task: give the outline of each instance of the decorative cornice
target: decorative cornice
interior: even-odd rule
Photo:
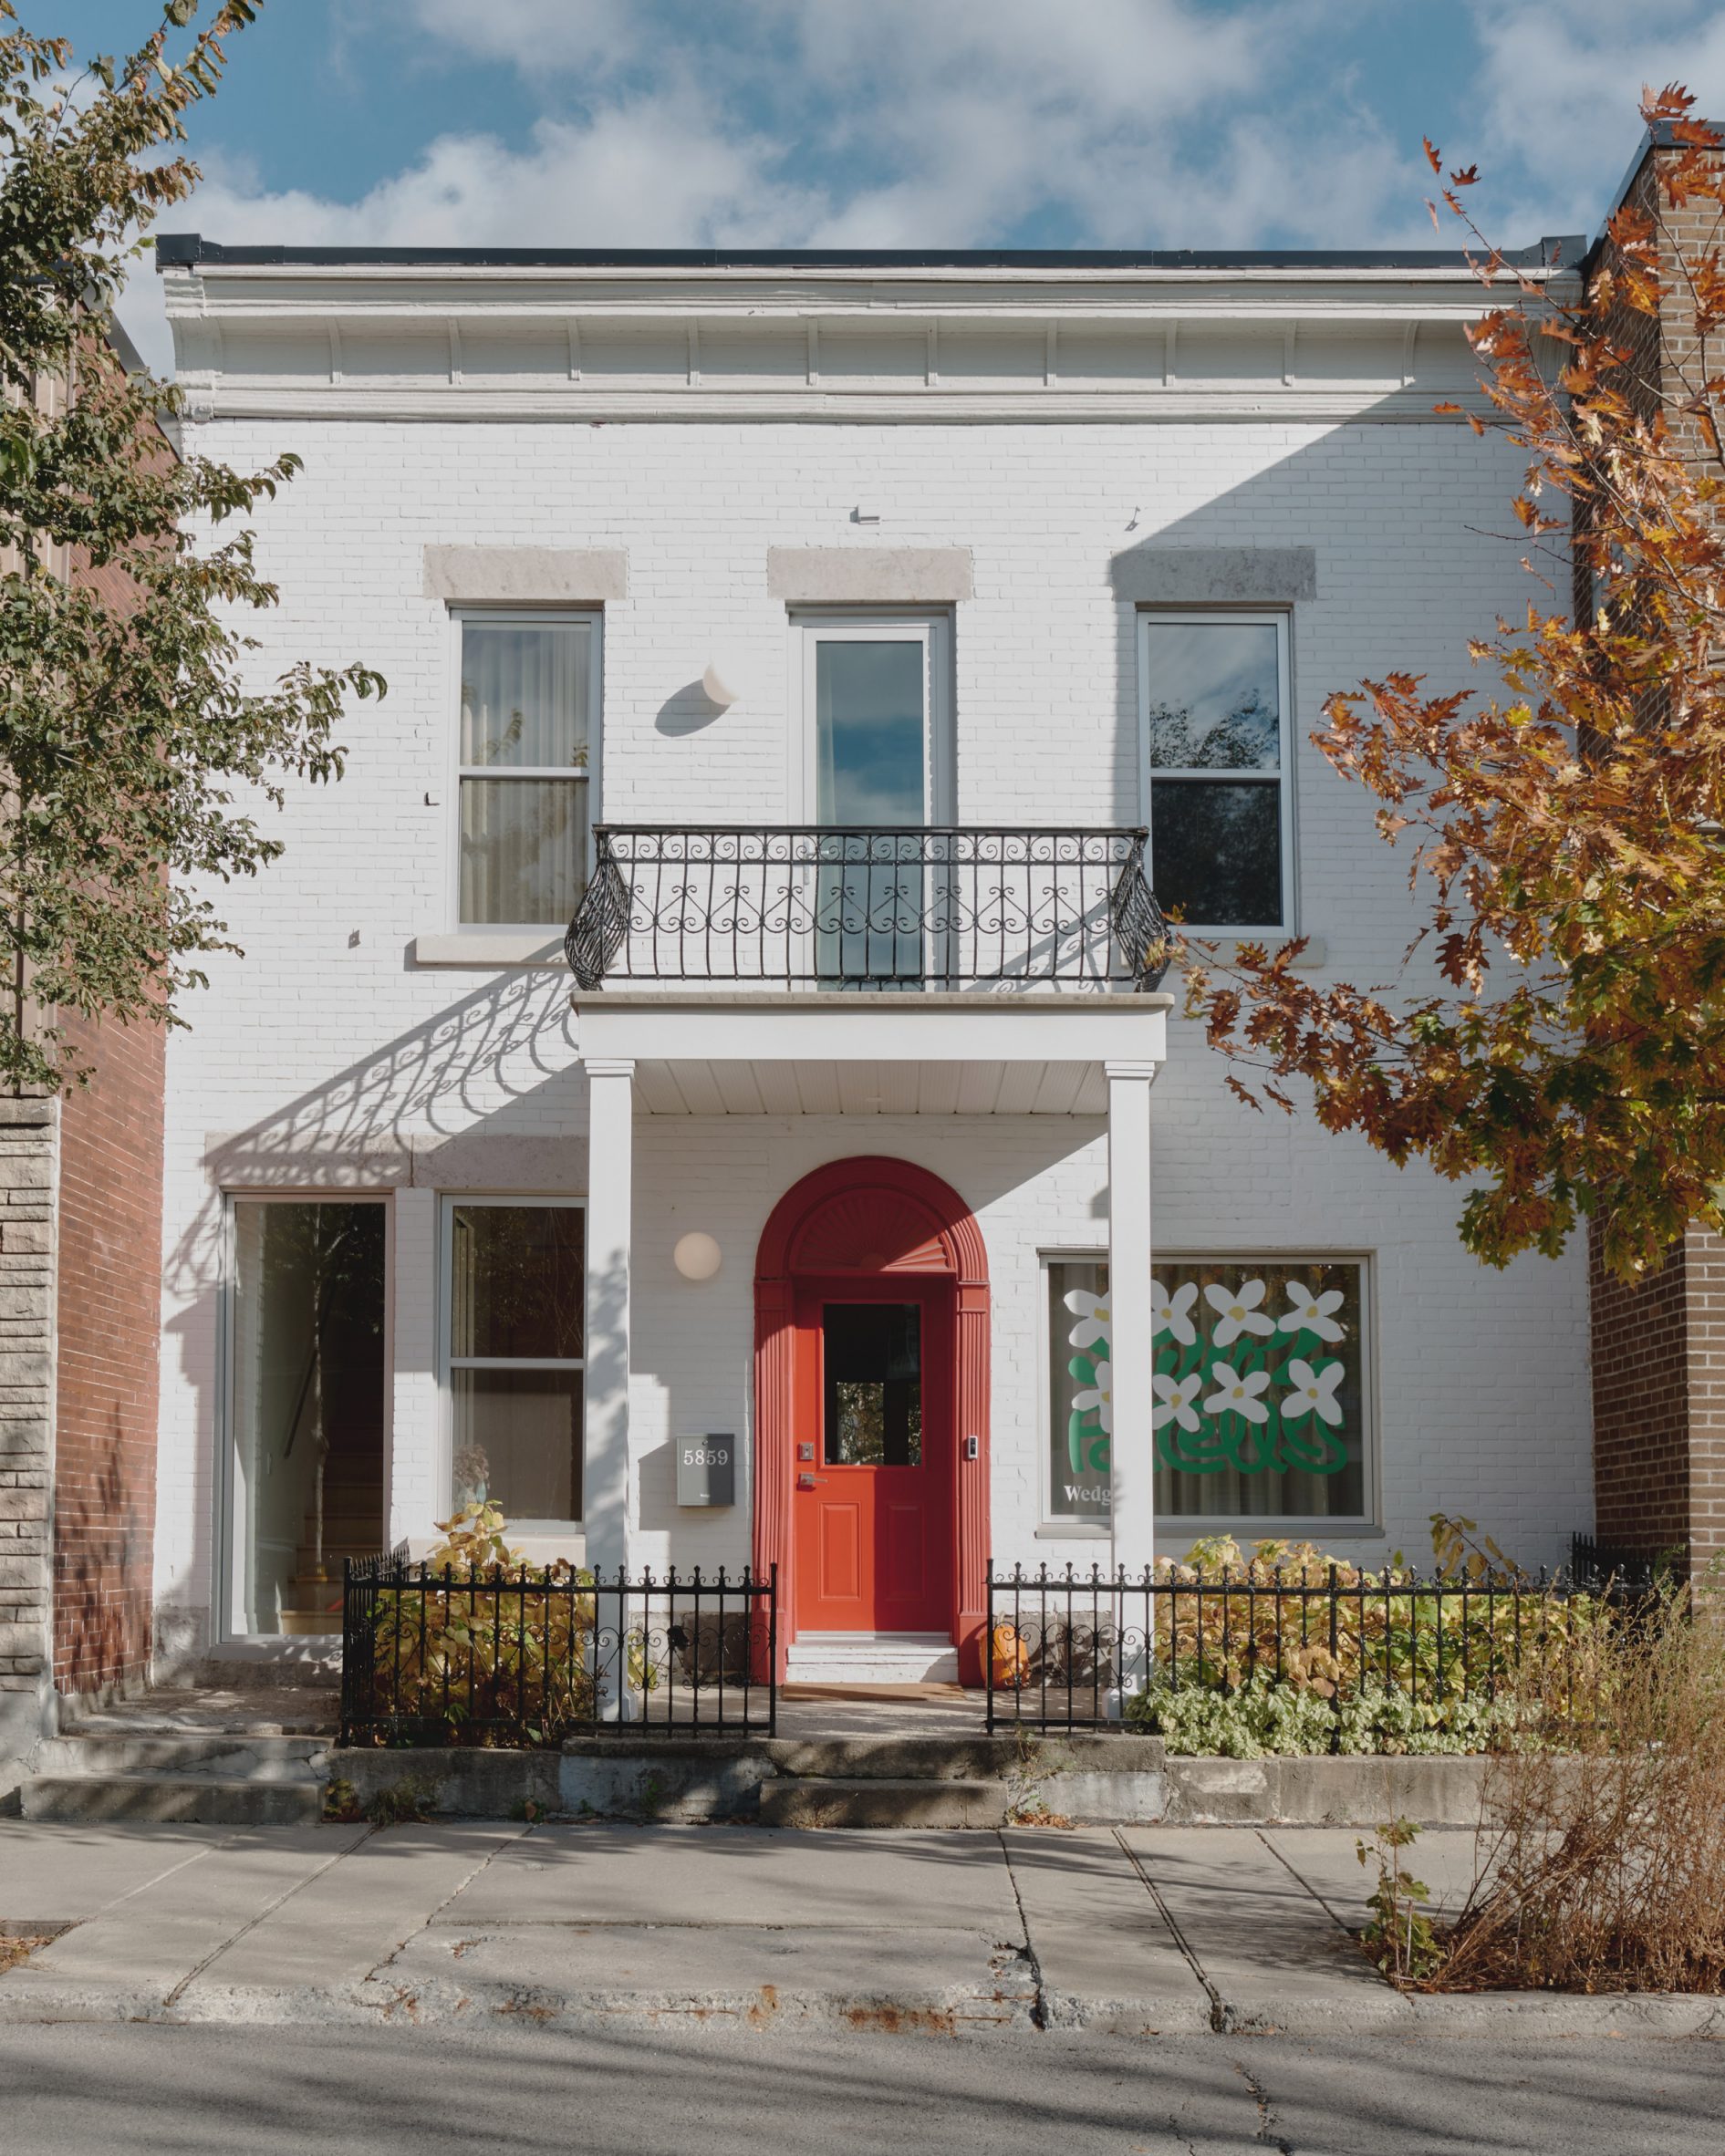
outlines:
[[[168,266],[163,280],[181,378],[200,414],[368,419],[702,420],[1432,420],[1437,401],[1482,409],[1464,327],[1482,312],[1487,295],[1463,267],[1193,268],[1072,266],[785,269],[199,263]]]

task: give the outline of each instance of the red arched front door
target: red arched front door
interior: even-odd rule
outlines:
[[[958,1643],[961,1674],[979,1682],[988,1530],[988,1286],[982,1240],[972,1212],[942,1180],[903,1160],[863,1157],[833,1164],[801,1180],[777,1205],[762,1237],[756,1271],[755,1565],[779,1565],[781,1643],[815,1632],[939,1633]]]

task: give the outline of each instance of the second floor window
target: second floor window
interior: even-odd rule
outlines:
[[[1159,902],[1193,929],[1240,932],[1291,927],[1291,815],[1286,765],[1288,683],[1286,617],[1219,613],[1205,615],[1144,614],[1140,618],[1139,664],[1152,879]]]
[[[596,617],[469,615],[460,617],[459,810],[459,924],[560,928],[571,918],[587,879],[591,814],[590,791],[598,748],[599,624]]]

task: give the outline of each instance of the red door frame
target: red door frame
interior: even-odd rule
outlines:
[[[989,1456],[990,1298],[985,1249],[974,1215],[951,1186],[915,1164],[887,1156],[859,1156],[829,1164],[804,1177],[779,1199],[760,1238],[754,1283],[756,1327],[753,1562],[758,1577],[779,1566],[779,1676],[795,1633],[795,1562],[792,1515],[795,1465],[795,1314],[798,1276],[946,1275],[954,1285],[953,1386],[953,1629],[962,1681],[980,1684],[990,1526]]]

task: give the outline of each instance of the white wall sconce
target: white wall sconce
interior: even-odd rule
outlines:
[[[723,710],[738,701],[739,692],[732,684],[731,677],[733,670],[730,666],[715,659],[709,661],[701,677],[701,689],[711,702]]]
[[[697,1282],[709,1280],[719,1272],[722,1263],[722,1252],[718,1242],[709,1233],[693,1231],[681,1237],[674,1247],[673,1260],[678,1271],[684,1279]]]

